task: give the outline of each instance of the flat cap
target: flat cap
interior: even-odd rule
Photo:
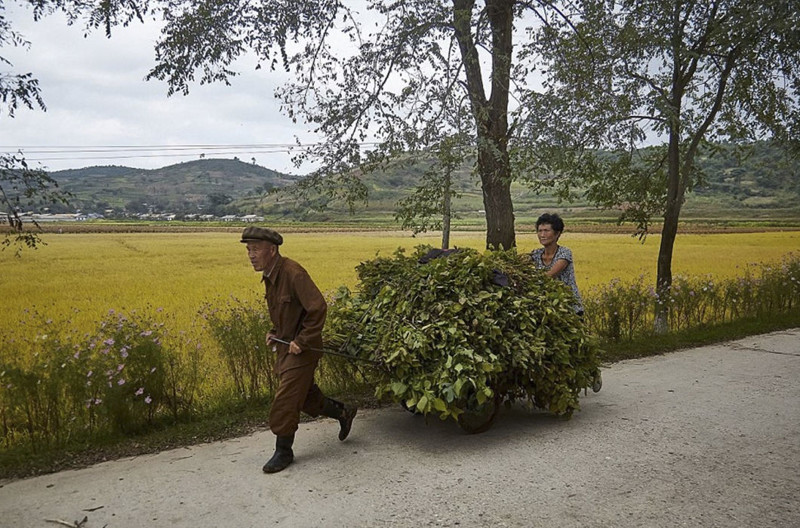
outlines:
[[[245,243],[253,241],[266,241],[278,246],[282,244],[283,240],[282,236],[277,232],[272,229],[254,226],[250,226],[245,228],[242,233],[240,242]]]

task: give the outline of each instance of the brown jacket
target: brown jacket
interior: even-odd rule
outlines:
[[[295,341],[302,351],[299,355],[287,359],[289,363],[288,368],[305,365],[312,361],[317,361],[322,354],[311,349],[321,350],[323,345],[322,333],[327,311],[327,305],[323,296],[305,269],[296,262],[278,255],[278,259],[270,273],[265,272],[262,278],[266,291],[265,295],[273,327],[271,331],[277,338],[286,341]],[[285,344],[280,348],[289,349]]]

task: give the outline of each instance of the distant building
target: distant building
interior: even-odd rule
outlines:
[[[241,220],[245,222],[251,223],[256,222],[263,222],[265,217],[252,214],[250,215],[246,215],[241,217]]]
[[[83,221],[87,220],[87,215],[82,213],[66,214],[33,214],[29,216],[33,221],[40,222],[62,222]]]

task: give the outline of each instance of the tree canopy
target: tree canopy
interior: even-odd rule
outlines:
[[[526,129],[540,145],[537,151],[546,161],[552,178],[546,183],[559,187],[564,197],[577,185],[586,186],[588,197],[601,206],[621,209],[620,219],[635,221],[641,233],[646,233],[654,215],[663,216],[657,283],[659,295],[665,295],[672,282],[671,262],[681,208],[687,191],[703,180],[695,162],[699,149],[724,141],[735,145],[769,139],[797,149],[800,111],[800,11],[784,0],[579,0],[571,4],[573,10],[569,20],[556,21],[524,48],[547,60],[549,74],[545,92],[532,103],[540,108]],[[640,148],[656,140],[663,142],[653,148]]]
[[[510,193],[510,182],[527,169],[528,156],[511,156],[512,150],[523,150],[527,139],[514,124],[527,121],[530,107],[519,102],[527,100],[539,84],[533,56],[515,51],[515,42],[524,42],[543,20],[559,15],[550,2],[524,2],[512,0],[452,0],[371,1],[361,4],[366,10],[358,13],[350,2],[335,0],[298,0],[292,3],[244,0],[139,0],[79,3],[58,0],[33,3],[38,17],[56,8],[66,11],[74,20],[83,19],[89,28],[102,28],[109,34],[115,25],[151,17],[163,19],[165,26],[155,47],[156,63],[147,78],[167,81],[169,94],[188,93],[192,83],[229,82],[236,74],[236,60],[249,52],[256,56],[260,66],[285,70],[292,79],[276,93],[288,118],[307,122],[324,140],[301,150],[298,161],[312,157],[321,164],[305,181],[300,190],[318,190],[354,202],[368,197],[358,174],[376,168],[399,153],[418,153],[439,145],[446,137],[464,137],[463,152],[477,153],[476,170],[483,192],[487,224],[487,247],[511,248],[515,245],[513,205]],[[468,115],[471,121],[465,137],[453,124],[453,115]]]
[[[399,2],[369,1],[366,13],[357,13],[347,2],[298,0],[290,10],[278,2],[171,2],[162,39],[156,46],[157,64],[148,77],[167,81],[171,92],[188,92],[190,82],[226,82],[233,75],[232,62],[247,51],[255,52],[262,64],[274,68],[282,67],[294,77],[277,94],[288,117],[307,121],[325,140],[300,155],[321,160],[321,168],[305,180],[304,186],[351,200],[365,199],[367,192],[354,169],[371,170],[399,153],[422,152],[457,132],[447,114],[468,114],[473,119],[466,146],[477,150],[477,171],[482,183],[487,220],[487,246],[509,248],[515,245],[513,208],[509,187],[514,176],[509,160],[509,143],[514,140],[509,123],[511,92],[529,90],[529,68],[514,69],[513,40],[522,36],[523,29],[515,31],[515,21],[522,27],[525,13],[540,6],[507,0],[492,0],[481,3],[470,0],[456,0],[451,3],[429,0]],[[513,113],[526,113],[525,107],[518,107]]]
[[[2,221],[10,226],[11,234],[5,234],[0,245],[4,247],[15,246],[18,255],[23,247],[35,248],[41,241],[39,234],[26,229],[20,212],[25,205],[38,202],[66,202],[68,194],[60,191],[56,182],[40,169],[29,167],[22,152],[0,155],[0,213],[4,213]],[[0,119],[14,118],[16,112],[21,108],[46,110],[38,82],[30,72],[19,73],[8,59],[0,54],[0,64],[9,70],[0,72]],[[9,47],[27,47],[31,44],[22,35],[15,31],[5,16],[4,6],[0,2],[0,50]]]

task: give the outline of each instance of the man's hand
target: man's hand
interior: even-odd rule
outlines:
[[[277,350],[275,342],[273,342],[273,340],[276,336],[272,333],[267,333],[266,336],[266,343],[268,347],[272,347],[272,351],[274,352]]]
[[[299,355],[302,351],[301,348],[297,345],[295,341],[291,341],[289,345],[289,350],[287,351],[291,354]]]

